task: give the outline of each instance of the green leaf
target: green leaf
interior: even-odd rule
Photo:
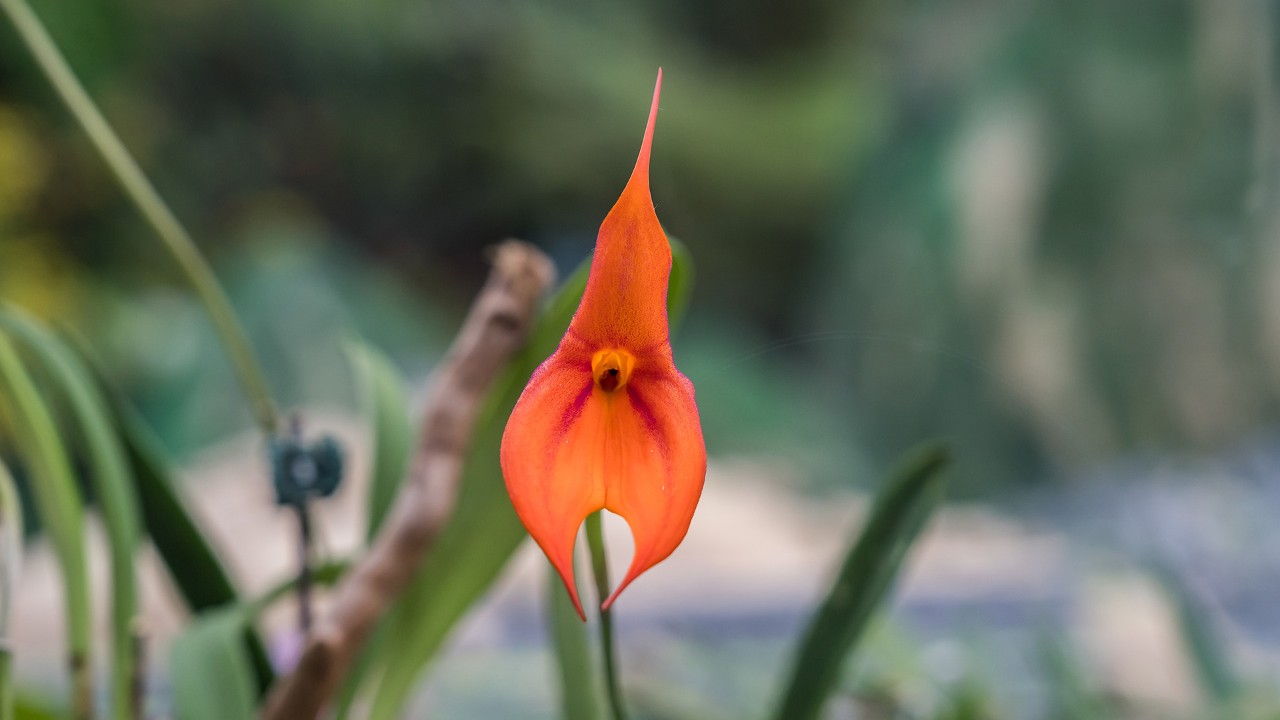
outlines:
[[[848,554],[833,587],[812,619],[796,655],[790,679],[775,717],[779,720],[812,720],[819,717],[824,703],[836,684],[845,658],[855,647],[869,619],[891,588],[908,549],[942,499],[945,485],[941,471],[949,461],[944,447],[933,445],[914,452],[889,484],[878,496],[863,530]]]
[[[673,259],[668,288],[667,302],[670,331],[673,336],[683,321],[694,286],[695,275],[692,255],[684,243],[673,237],[668,236],[672,251]]]
[[[22,517],[18,496],[12,477],[5,465],[0,462],[0,720],[14,720],[15,695],[12,677],[12,665],[11,640],[9,636],[9,622],[14,590],[17,585],[23,538],[21,523]]]
[[[388,359],[374,347],[362,341],[352,340],[345,347],[365,404],[372,416],[373,424],[373,462],[368,494],[368,511],[367,536],[370,540],[375,536],[401,485],[407,468],[413,435],[406,393],[400,375]]]
[[[13,593],[16,586],[22,554],[23,534],[20,502],[12,476],[5,465],[0,461],[0,646],[6,646],[9,642],[9,627],[10,615],[13,604]]]
[[[175,640],[170,653],[170,671],[176,715],[179,720],[210,720],[249,719],[255,717],[257,694],[254,685],[254,671],[243,640],[247,624],[244,608],[234,606],[209,612],[200,616]]]
[[[91,603],[84,543],[84,523],[82,502],[69,459],[53,417],[8,335],[0,331],[0,402],[6,403],[6,414],[12,419],[19,453],[31,467],[34,482],[30,483],[38,514],[57,556],[63,581],[67,627],[67,654],[72,670],[74,715],[78,718],[91,716],[92,688],[89,670],[91,655]]]
[[[296,575],[279,582],[261,595],[249,601],[212,609],[198,616],[174,643],[170,656],[170,672],[172,677],[175,706],[179,720],[223,720],[227,718],[251,718],[256,716],[257,693],[249,646],[243,641],[253,624],[268,607],[293,591],[297,583]],[[329,587],[337,583],[350,567],[350,560],[337,560],[313,567],[311,578],[316,587]]]
[[[1208,609],[1172,566],[1163,561],[1153,560],[1150,564],[1153,572],[1169,597],[1173,602],[1184,645],[1203,689],[1211,699],[1220,705],[1220,710],[1224,710],[1240,696],[1242,684],[1230,660],[1218,630]]]
[[[560,684],[563,720],[602,720],[605,716],[600,693],[601,681],[588,644],[586,625],[581,621],[557,572],[548,564],[547,571],[547,610]]]
[[[371,666],[370,672],[380,671],[370,715],[374,720],[387,720],[397,716],[424,667],[433,658],[453,626],[495,580],[526,534],[509,503],[499,464],[499,448],[506,421],[533,370],[556,349],[582,297],[590,268],[586,261],[567,278],[538,317],[527,342],[495,384],[479,416],[465,467],[454,513],[411,587],[387,620],[388,635],[396,639]],[[682,317],[691,275],[691,256],[673,241],[673,282],[669,287],[668,313],[673,320]]]
[[[89,478],[100,508],[107,534],[112,576],[112,657],[110,667],[112,682],[111,705],[112,717],[127,720],[135,715],[131,707],[133,674],[135,670],[133,633],[137,610],[137,583],[134,560],[138,546],[139,524],[138,505],[129,467],[104,396],[77,356],[57,338],[24,312],[11,306],[0,306],[0,327],[21,340],[29,352],[48,373],[50,384],[57,388],[69,409],[83,443]]]
[[[190,512],[179,492],[176,476],[158,438],[121,391],[108,382],[105,374],[83,347],[79,346],[82,358],[93,370],[109,401],[115,425],[126,452],[136,489],[142,523],[183,600],[194,614],[207,609],[233,605],[240,601],[240,594],[207,537]],[[253,668],[258,692],[263,695],[274,681],[275,675],[262,642],[255,629],[246,628],[244,639]]]
[[[117,425],[126,448],[137,487],[144,526],[180,594],[193,613],[239,602],[241,596],[206,535],[192,516],[178,490],[175,475],[161,448],[159,440],[132,407],[118,394],[113,396]],[[261,640],[254,629],[247,628],[244,637],[259,694],[264,694],[274,680],[274,673]]]

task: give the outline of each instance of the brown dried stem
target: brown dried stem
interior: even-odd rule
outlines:
[[[463,464],[478,410],[489,387],[512,353],[523,344],[540,297],[554,280],[554,269],[544,254],[524,242],[506,241],[495,249],[490,277],[473,305],[452,347],[436,371],[424,414],[421,438],[408,474],[389,515],[370,549],[337,587],[329,613],[318,620],[294,672],[280,680],[269,697],[262,717],[266,720],[310,720],[316,718],[334,694],[380,617],[405,589],[452,512]]]

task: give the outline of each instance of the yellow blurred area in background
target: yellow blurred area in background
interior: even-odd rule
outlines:
[[[76,273],[61,256],[48,251],[49,239],[24,227],[23,216],[33,205],[49,177],[51,158],[34,130],[34,124],[17,109],[9,105],[0,105],[0,284],[5,298],[42,317],[70,317],[79,302]]]

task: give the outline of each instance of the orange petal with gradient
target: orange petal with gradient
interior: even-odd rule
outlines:
[[[693,386],[674,366],[669,340],[666,299],[671,262],[670,245],[655,215],[648,183],[648,165],[661,85],[660,70],[640,153],[627,185],[601,226],[583,299],[558,349],[534,373],[512,412],[502,439],[501,464],[509,495],[522,522],[562,577],[580,615],[584,615],[574,580],[574,545],[580,525],[589,514],[605,508],[626,519],[634,537],[635,551],[628,573],[602,606],[607,609],[635,578],[670,555],[685,537],[704,483],[706,456]]]

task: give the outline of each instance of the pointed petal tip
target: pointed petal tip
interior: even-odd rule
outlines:
[[[552,565],[560,576],[572,603],[581,621],[586,622],[586,615],[577,590],[574,572],[574,565],[571,550],[567,558],[561,557],[554,558],[548,557]]]
[[[620,595],[623,590],[628,586],[633,578],[629,577],[618,585],[608,597],[601,605],[601,611],[604,612],[608,611]]]
[[[642,178],[647,182],[652,142],[659,105],[662,83],[662,69],[659,67],[650,109],[645,129],[641,147],[633,173],[633,179]]]
[[[587,618],[576,589],[570,584],[568,587],[570,598],[573,604],[574,608],[582,622],[587,622]]]

